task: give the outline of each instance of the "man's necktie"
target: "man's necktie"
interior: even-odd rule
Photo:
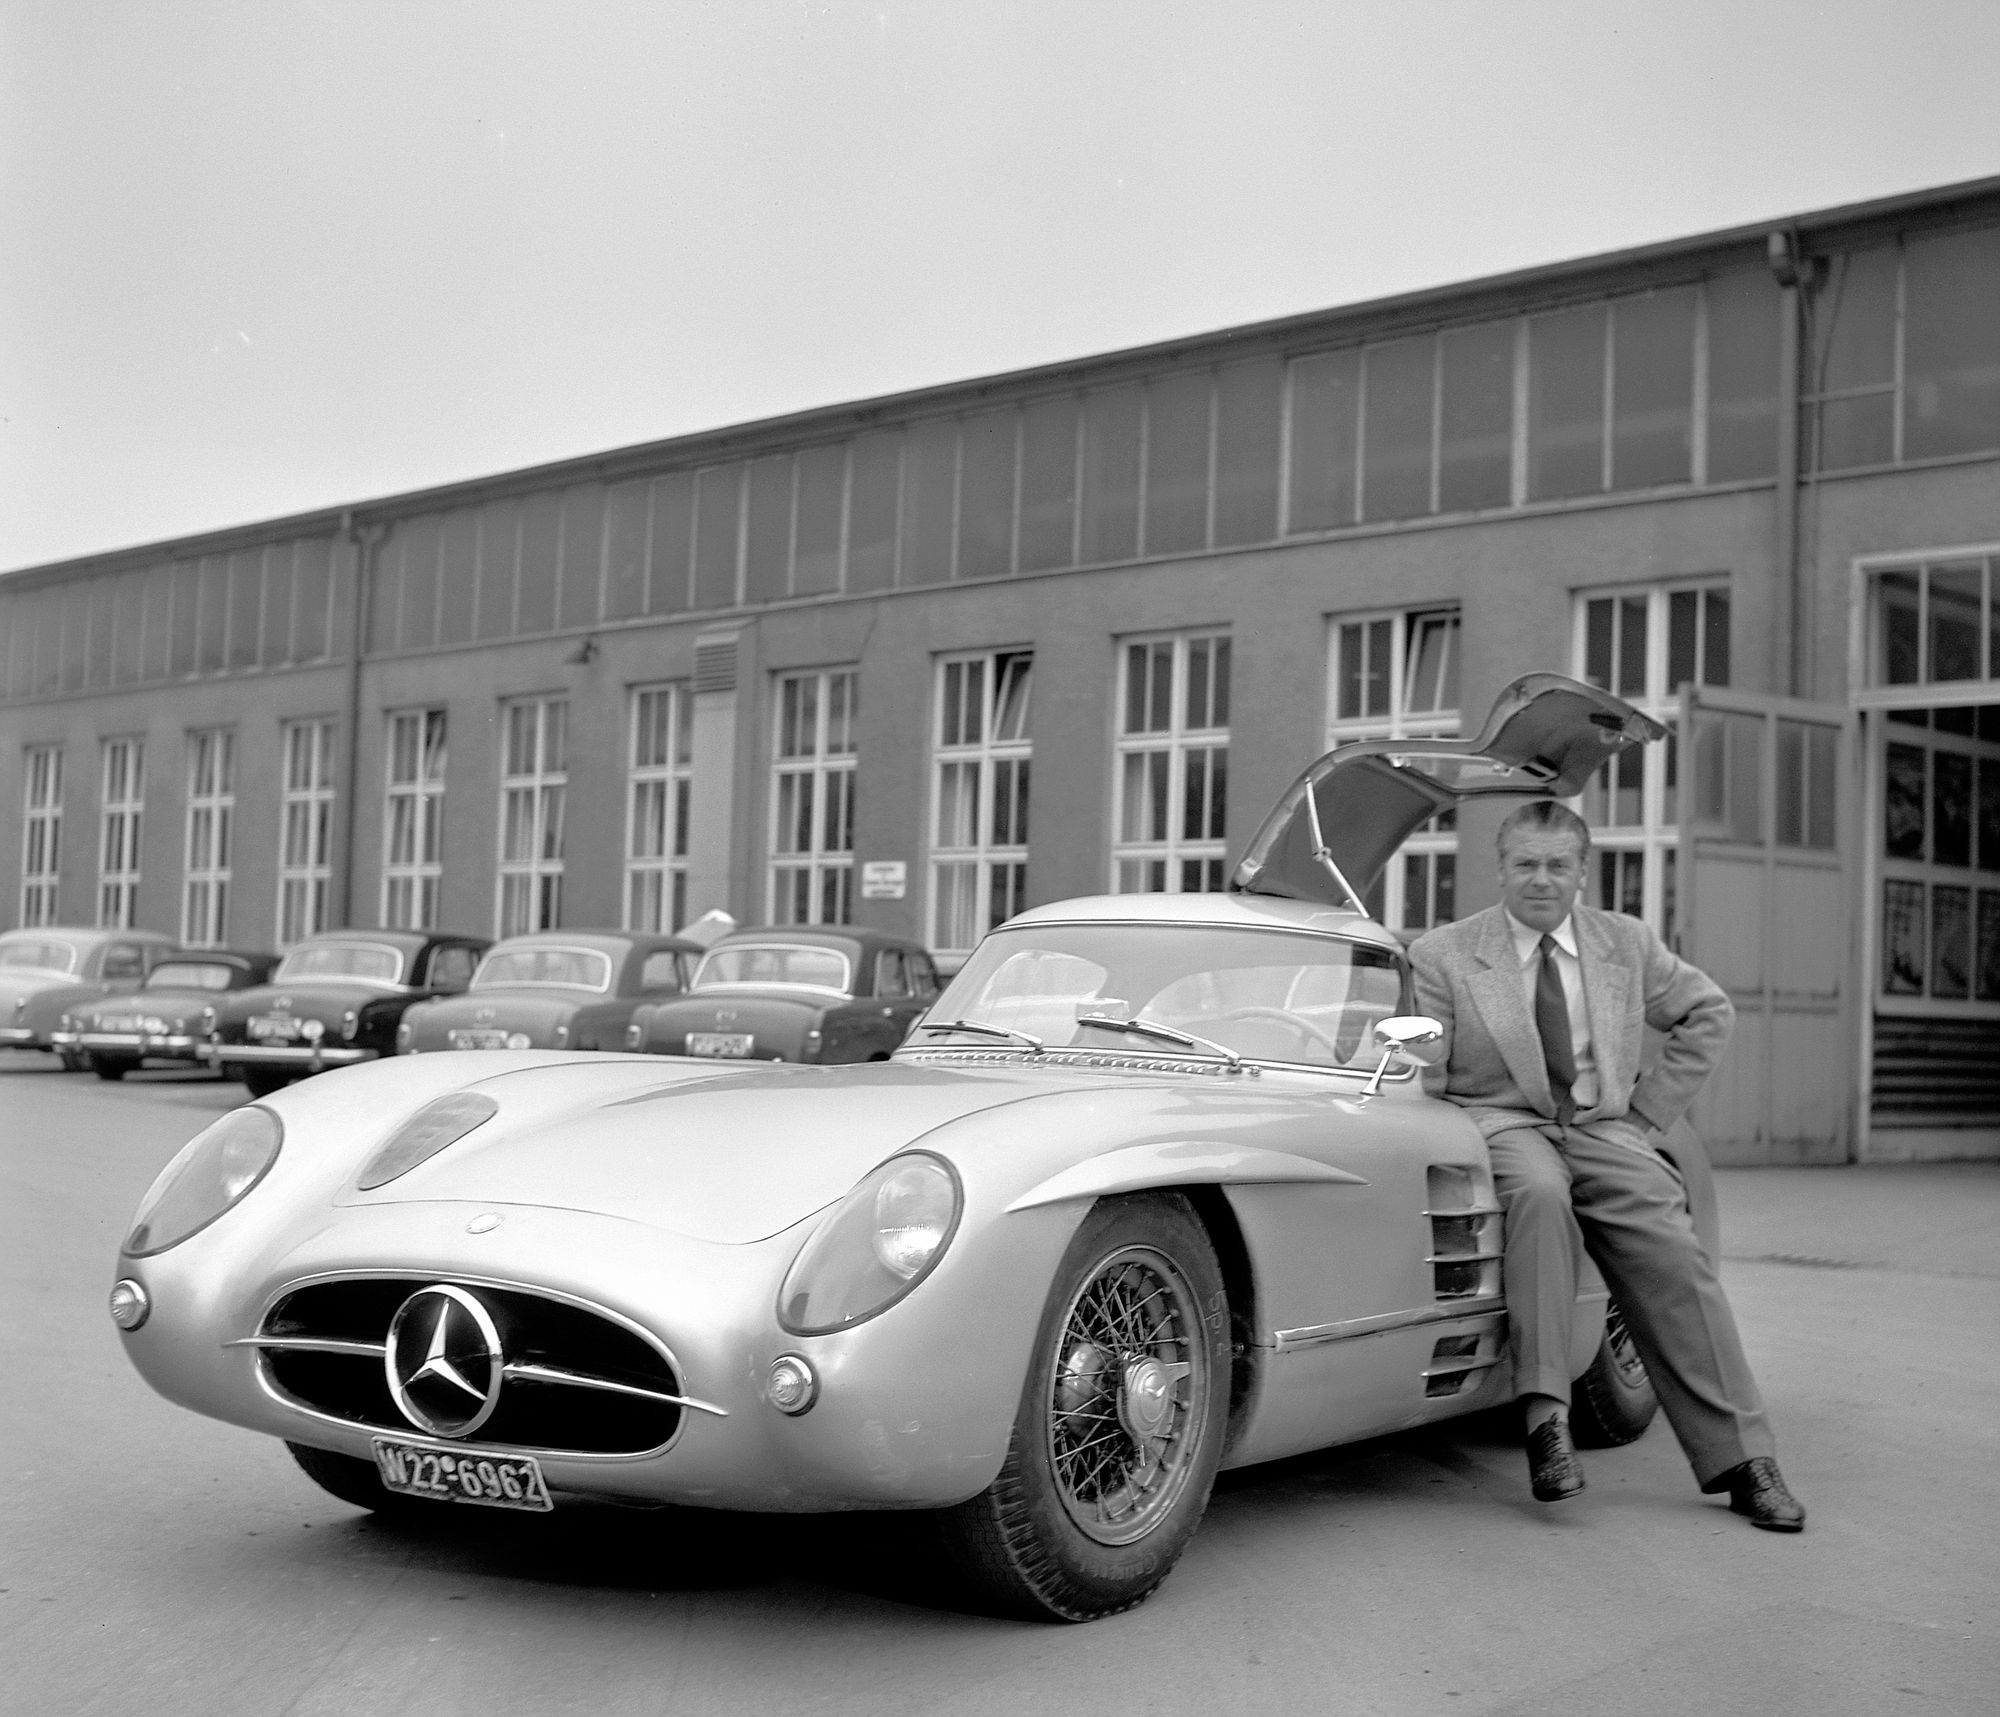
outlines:
[[[1567,1000],[1556,960],[1557,946],[1552,935],[1544,934],[1539,945],[1539,964],[1535,989],[1535,1017],[1559,1124],[1567,1126],[1577,1110],[1571,1092],[1576,1074]]]

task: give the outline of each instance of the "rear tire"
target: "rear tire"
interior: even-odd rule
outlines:
[[[1045,1306],[1004,1465],[988,1490],[938,1517],[945,1548],[983,1607],[1025,1619],[1083,1621],[1129,1609],[1150,1594],[1171,1570],[1200,1521],[1222,1453],[1230,1386],[1228,1299],[1213,1249],[1185,1199],[1166,1193],[1103,1201],[1085,1218],[1058,1268]]]
[[[281,1089],[292,1081],[292,1075],[283,1071],[240,1065],[236,1070],[241,1080],[253,1098],[266,1097]]]
[[[1658,1409],[1657,1396],[1622,1313],[1614,1299],[1607,1304],[1605,1330],[1595,1359],[1573,1387],[1570,1420],[1573,1437],[1578,1446],[1602,1448],[1620,1446],[1638,1439],[1650,1425]]]

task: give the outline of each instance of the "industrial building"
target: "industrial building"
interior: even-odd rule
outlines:
[[[1988,180],[695,435],[0,577],[0,805],[19,832],[0,842],[0,923],[133,923],[200,945],[277,946],[333,924],[436,925],[497,935],[552,925],[673,927],[714,906],[744,921],[855,921],[921,937],[948,963],[1020,906],[1091,891],[1218,889],[1268,804],[1309,759],[1341,739],[1459,732],[1519,672],[1552,667],[1603,683],[1676,731],[1587,794],[1597,902],[1644,916],[1732,991],[1739,1033],[1696,1116],[1721,1160],[1787,1162],[2000,1156],[2000,180]],[[1494,899],[1490,819],[1415,837],[1379,892],[1389,922],[1417,928]]]

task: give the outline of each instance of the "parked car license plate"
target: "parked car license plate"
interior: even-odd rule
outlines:
[[[487,1028],[452,1029],[448,1033],[448,1039],[453,1049],[500,1049],[506,1047],[507,1034],[504,1030]]]
[[[527,1511],[548,1512],[554,1508],[537,1460],[531,1457],[502,1457],[440,1451],[377,1436],[371,1444],[384,1488],[399,1494]]]
[[[686,1039],[686,1052],[693,1056],[742,1058],[751,1055],[755,1041],[753,1033],[689,1032]]]
[[[297,1035],[297,1021],[289,1016],[252,1016],[248,1022],[248,1034],[251,1038],[263,1040],[278,1039],[290,1040]]]

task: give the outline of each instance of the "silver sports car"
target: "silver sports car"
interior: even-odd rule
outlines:
[[[147,1194],[123,1247],[110,1306],[133,1361],[155,1389],[195,1410],[284,1439],[314,1481],[365,1509],[428,1510],[442,1502],[541,1512],[590,1497],[756,1511],[930,1510],[960,1571],[996,1609],[1082,1620],[1130,1607],[1163,1580],[1196,1526],[1216,1472],[1461,1414],[1507,1398],[1497,1205],[1480,1135],[1414,1077],[1438,1027],[1411,1015],[1404,951],[1356,895],[1411,827],[1474,793],[1574,795],[1611,754],[1660,731],[1627,706],[1576,682],[1536,675],[1509,688],[1479,740],[1347,746],[1307,770],[1255,838],[1228,895],[1094,897],[1029,910],[988,936],[892,1061],[839,1067],[537,1052],[401,1057],[331,1074],[232,1112],[188,1145]],[[1635,1437],[1653,1413],[1649,1388],[1594,1278],[1579,1285],[1579,1421],[1605,1441]]]

